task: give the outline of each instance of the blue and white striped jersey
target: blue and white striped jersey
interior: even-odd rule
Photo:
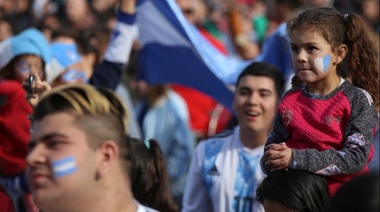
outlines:
[[[193,156],[187,179],[183,202],[183,211],[213,211],[222,212],[226,211],[253,212],[264,211],[261,205],[254,200],[255,194],[256,186],[265,176],[260,167],[260,159],[264,151],[264,145],[253,149],[246,148],[241,142],[239,138],[239,126],[232,130],[217,135],[201,142],[197,147]]]

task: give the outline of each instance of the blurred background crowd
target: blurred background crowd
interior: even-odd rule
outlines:
[[[39,29],[46,37],[49,42],[58,34],[65,34],[74,38],[80,55],[84,65],[94,67],[101,61],[107,47],[113,29],[116,22],[118,1],[116,0],[0,0],[0,41],[18,34],[24,30],[33,27]],[[196,26],[205,37],[223,54],[247,60],[253,59],[260,54],[262,45],[265,40],[280,24],[284,22],[291,13],[294,5],[303,1],[271,0],[178,0],[177,2],[188,21]],[[188,105],[190,111],[191,127],[199,139],[216,133],[226,128],[233,115],[212,99],[194,90],[186,88],[180,85],[171,85],[173,89],[183,97]],[[379,1],[375,0],[304,0],[306,4],[320,6],[334,6],[343,13],[358,13],[371,25],[374,45],[378,47],[380,30],[379,23]],[[124,68],[122,82],[131,93],[132,101],[136,102],[147,85],[134,81],[136,60],[135,56],[139,49],[139,44],[136,38],[133,48],[130,61]],[[203,108],[194,104],[188,97],[195,93],[201,100]],[[91,68],[84,68],[86,72],[86,78],[89,79],[91,75]],[[197,120],[191,118],[197,115]],[[215,116],[217,120],[210,120]]]
[[[200,140],[237,125],[234,113],[211,97],[199,91],[180,84],[150,84],[138,77],[137,68],[141,46],[138,40],[138,32],[134,32],[128,35],[134,39],[131,53],[125,54],[128,58],[121,59],[128,62],[123,64],[120,84],[113,87],[124,100],[128,106],[130,117],[130,133],[133,137],[142,139],[153,138],[159,141],[164,155],[169,162],[168,169],[170,177],[176,175],[177,168],[183,164],[183,177],[172,185],[172,190],[175,201],[180,205],[188,166],[195,146]],[[0,0],[0,42],[20,34],[31,28],[35,28],[41,32],[51,46],[52,54],[65,68],[59,72],[51,75],[47,72],[44,78],[53,86],[66,83],[85,83],[89,82],[95,70],[104,60],[109,43],[117,33],[114,30],[118,21],[119,0]],[[264,43],[287,19],[292,13],[294,8],[304,4],[315,6],[324,6],[335,7],[344,14],[359,13],[370,26],[373,45],[378,47],[380,30],[379,21],[379,0],[302,0],[298,1],[286,0],[176,0],[178,6],[189,23],[193,24],[206,39],[223,55],[244,60],[254,60],[259,57],[262,52]],[[76,59],[62,53],[60,46],[53,46],[54,42],[70,43],[74,46]],[[167,113],[168,108],[175,108],[173,120],[169,120]],[[159,109],[157,105],[168,98],[168,107]],[[9,78],[6,71],[0,71],[0,77]],[[69,69],[73,64],[79,64],[74,73]],[[284,78],[289,80],[292,73],[284,72]],[[169,126],[169,122],[178,128],[163,128],[164,124]],[[176,143],[165,142],[168,140],[181,140]],[[4,54],[4,49],[0,49],[0,59]],[[182,188],[176,191],[176,187]],[[125,51],[129,51],[126,46]]]

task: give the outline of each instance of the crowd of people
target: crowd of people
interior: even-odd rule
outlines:
[[[8,212],[53,211],[195,211],[274,211],[379,211],[379,205],[379,59],[379,0],[373,0],[182,0],[173,0],[187,22],[194,26],[213,48],[225,56],[246,61],[248,65],[237,73],[235,85],[226,85],[233,93],[233,111],[213,98],[192,87],[176,83],[152,84],[141,74],[139,52],[142,48],[139,42],[138,7],[144,1],[130,0],[0,0],[0,210]]]

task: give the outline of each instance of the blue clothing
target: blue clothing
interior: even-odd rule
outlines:
[[[97,86],[101,86],[109,88],[115,90],[121,79],[122,67],[128,62],[133,43],[137,35],[137,27],[135,24],[136,14],[129,14],[119,11],[116,24],[114,29],[108,46],[105,54],[104,59],[95,69],[93,74],[89,81],[90,84]]]
[[[130,97],[128,88],[123,84],[121,83],[120,82],[116,89],[116,94],[122,99],[125,104],[127,108],[129,113],[128,116],[128,134],[132,137],[140,139],[142,139],[141,131],[137,121],[135,118],[133,107],[133,103]]]
[[[133,114],[133,107],[128,90],[120,84],[123,66],[128,62],[133,43],[137,36],[137,27],[135,24],[136,14],[129,14],[119,11],[116,24],[109,43],[105,53],[104,60],[96,67],[92,76],[89,81],[90,84],[97,86],[106,87],[113,90],[120,96],[126,105],[129,113],[128,120],[128,127],[129,135],[136,138],[141,138],[141,133]]]
[[[267,38],[266,38],[263,44],[261,53],[253,60],[259,62],[265,62],[270,64],[278,68],[283,75],[286,81],[289,83],[291,79],[294,74],[294,70],[292,66],[291,51],[289,39],[286,28],[288,24],[283,23]]]
[[[190,128],[188,110],[186,104],[182,98],[172,90],[168,89],[166,98],[164,97],[152,107],[149,108],[144,117],[141,128],[145,139],[151,138],[156,139],[160,146],[167,164],[171,187],[172,193],[174,197],[181,196],[184,189],[186,178],[195,144],[195,137]],[[137,117],[141,113],[141,109],[144,107],[144,103],[140,103],[135,107]]]
[[[240,140],[240,128],[235,126],[234,130],[226,131],[218,134],[199,143],[195,151],[191,164],[187,179],[183,202],[183,212],[216,211],[256,212],[263,211],[262,205],[255,200],[255,193],[257,185],[265,176],[260,167],[260,160],[264,151],[264,144],[253,149],[246,148]]]

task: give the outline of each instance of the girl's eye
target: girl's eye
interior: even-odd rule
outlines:
[[[299,48],[297,47],[291,47],[293,53],[294,52],[298,52],[299,50]]]
[[[312,46],[311,46],[307,48],[309,50],[307,51],[312,51],[316,50],[316,48]]]

